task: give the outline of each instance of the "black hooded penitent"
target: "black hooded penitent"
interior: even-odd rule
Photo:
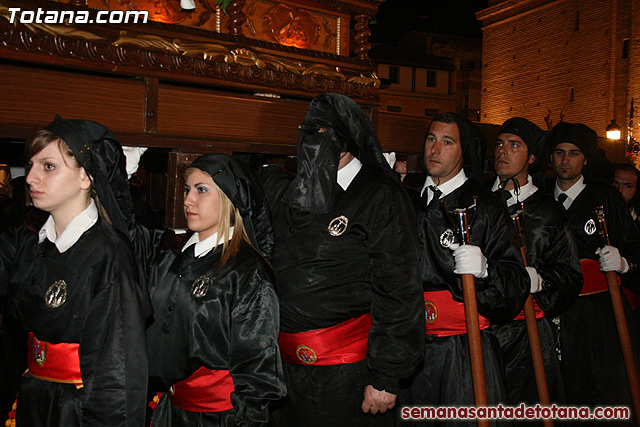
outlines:
[[[288,192],[287,197],[292,208],[313,213],[327,213],[333,206],[340,152],[350,152],[364,164],[372,167],[397,180],[397,178],[384,158],[372,124],[369,118],[356,102],[343,95],[331,93],[326,93],[317,96],[312,100],[302,125],[299,127],[298,144],[298,163],[297,174]]]
[[[56,116],[55,120],[49,124],[45,128],[58,136],[68,145],[75,155],[79,163],[91,177],[94,189],[100,203],[106,211],[112,224],[120,231],[128,235],[128,222],[132,220],[132,206],[129,185],[125,166],[126,160],[121,146],[109,129],[99,123],[87,120],[69,120]]]
[[[251,243],[265,258],[269,259],[273,246],[273,232],[269,218],[268,210],[261,187],[252,173],[242,164],[231,156],[223,154],[207,154],[197,158],[189,167],[196,168],[209,174],[215,183],[225,194],[239,211],[243,218],[245,229]]]
[[[597,142],[597,135],[595,131],[586,125],[579,123],[575,123],[559,122],[551,131],[548,137],[548,143],[552,152],[557,145],[563,143],[570,143],[575,145],[582,151],[587,161],[582,173],[588,179],[601,181],[610,184],[613,179],[613,167],[606,157],[604,150],[598,147]]]
[[[546,162],[543,160],[544,152],[544,145],[547,137],[546,132],[530,121],[524,118],[519,117],[515,117],[504,122],[497,134],[507,133],[517,135],[524,141],[527,146],[528,152],[535,157],[535,161],[529,168],[529,173],[532,177],[534,183],[538,188],[543,188],[544,182],[544,167]]]

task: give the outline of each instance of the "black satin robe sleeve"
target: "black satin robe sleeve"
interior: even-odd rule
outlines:
[[[369,334],[369,341],[367,349],[367,363],[371,371],[369,382],[376,389],[397,393],[399,378],[410,376],[424,357],[424,300],[419,279],[417,220],[409,199],[405,192],[388,188],[389,193],[383,202],[375,206],[374,220],[366,244],[373,272],[371,300],[371,312],[373,324]]]
[[[478,196],[476,214],[471,227],[471,244],[479,246],[487,260],[488,268],[488,276],[483,279],[475,279],[478,308],[479,313],[493,322],[500,322],[512,319],[521,309],[530,291],[529,277],[525,269],[514,231],[506,212],[495,195],[470,179],[460,187],[442,199],[449,209],[468,207],[473,203],[473,196]],[[445,219],[444,205],[435,203],[426,208],[421,204],[417,204],[423,212],[421,216],[421,261],[423,286],[425,291],[449,290],[456,301],[463,302],[462,283],[461,276],[453,273],[455,263],[450,249],[441,244],[441,235],[453,225]]]
[[[579,294],[582,287],[582,278],[576,246],[571,233],[570,227],[566,213],[559,203],[538,191],[524,201],[523,237],[528,265],[535,268],[540,276],[550,284],[549,289],[537,292],[534,297],[539,306],[548,314],[554,316],[559,314],[572,303]],[[520,205],[515,205],[510,208],[510,213],[514,212]]]
[[[9,229],[0,233],[0,304],[0,308],[4,305],[3,303],[7,295],[10,272],[12,266],[14,262],[16,249],[16,230],[12,229]]]
[[[280,399],[286,391],[277,343],[279,331],[279,308],[276,294],[265,266],[259,265],[239,277],[234,305],[231,312],[231,323],[229,353],[229,369],[234,382],[235,390],[231,398],[236,412],[236,425],[262,425],[268,421],[268,401]]]

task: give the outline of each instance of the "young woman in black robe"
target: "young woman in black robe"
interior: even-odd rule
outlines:
[[[45,224],[25,224],[11,234],[4,234],[0,242],[0,295],[8,294],[7,317],[28,331],[28,370],[22,378],[17,403],[16,424],[26,426],[83,426],[87,425],[140,426],[144,424],[147,383],[147,361],[145,341],[145,318],[149,307],[140,286],[135,257],[127,237],[126,216],[117,203],[127,198],[127,184],[122,149],[109,130],[94,121],[57,119],[27,142],[28,173],[26,180],[34,206],[51,214]]]
[[[266,209],[262,204],[261,196],[241,165],[229,155],[210,154],[199,157],[186,171],[184,209],[191,234],[165,233],[156,245],[159,234],[136,228],[134,239],[144,254],[144,247],[155,247],[153,257],[143,257],[150,270],[148,282],[154,311],[154,321],[147,331],[151,383],[163,392],[152,419],[152,426],[204,426],[265,425],[268,420],[268,401],[280,398],[285,390],[277,341],[279,326],[279,307],[271,277],[271,270],[264,257],[270,250],[272,239]]]

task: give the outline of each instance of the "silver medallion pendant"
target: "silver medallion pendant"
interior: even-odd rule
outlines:
[[[342,235],[346,231],[348,223],[348,218],[344,216],[340,216],[333,219],[330,223],[328,227],[328,231],[330,235],[335,237]]]
[[[51,285],[47,290],[45,294],[45,302],[48,307],[53,308],[57,308],[64,304],[66,300],[67,294],[67,283],[63,280],[58,280]]]
[[[447,229],[441,234],[440,239],[440,243],[442,247],[449,248],[454,242],[455,244],[455,236],[454,232],[450,229]]]
[[[211,278],[207,275],[203,275],[196,279],[193,283],[191,289],[191,293],[193,297],[197,299],[204,297],[207,293],[209,289],[212,282]]]
[[[585,223],[584,230],[587,235],[593,235],[596,231],[596,225],[594,220],[592,219],[590,219]]]

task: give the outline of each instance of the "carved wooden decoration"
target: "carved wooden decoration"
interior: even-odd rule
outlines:
[[[264,18],[265,22],[265,31],[270,37],[281,45],[292,46],[303,49],[308,49],[315,45],[318,40],[318,34],[321,28],[314,16],[309,11],[288,6],[283,4],[280,4],[267,10]]]
[[[365,15],[357,15],[356,18],[356,23],[355,28],[356,32],[354,40],[356,45],[355,50],[355,54],[358,59],[364,60],[368,59],[368,51],[370,50],[371,46],[368,41],[368,39],[371,34],[368,24],[370,17]]]
[[[245,4],[245,0],[234,0],[227,9],[227,12],[229,19],[227,23],[227,27],[230,33],[234,35],[242,35],[242,26],[246,20],[246,16],[243,10]]]

